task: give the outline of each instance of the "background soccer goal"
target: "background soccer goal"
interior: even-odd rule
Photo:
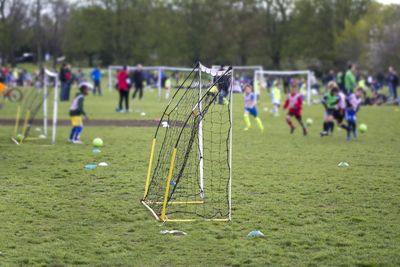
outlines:
[[[46,139],[49,133],[48,123],[49,117],[49,109],[48,100],[53,98],[52,109],[52,126],[51,130],[52,138],[52,144],[55,144],[56,140],[56,131],[58,115],[58,77],[57,73],[44,69],[42,75],[43,80],[38,88],[29,88],[23,101],[17,108],[14,130],[12,138],[12,141],[17,144],[22,144],[25,140]],[[38,133],[38,137],[32,137],[32,127],[37,127],[33,130]],[[40,121],[40,110],[43,110],[43,114],[42,123],[38,122]]]
[[[226,221],[231,219],[231,178],[232,126],[232,93],[231,88],[232,72],[231,67],[224,71],[217,71],[205,67],[199,63],[192,70],[175,92],[163,113],[155,134],[152,144],[144,195],[142,202],[158,220],[167,221],[192,221],[197,219],[216,220]],[[218,101],[220,97],[226,98],[223,102]]]
[[[255,71],[255,82],[260,84],[263,88],[268,88],[269,84],[269,79],[279,79],[287,77],[288,78],[304,77],[304,93],[302,89],[301,87],[300,89],[300,93],[303,93],[305,98],[308,105],[311,105],[312,101],[311,96],[312,96],[311,89],[311,71],[307,70],[291,71],[274,71],[262,70],[259,70]]]

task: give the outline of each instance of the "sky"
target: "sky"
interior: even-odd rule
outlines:
[[[385,4],[400,4],[400,0],[378,0],[378,2]]]

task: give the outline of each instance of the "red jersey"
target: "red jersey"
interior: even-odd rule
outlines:
[[[289,113],[290,113],[297,116],[301,115],[302,105],[303,99],[300,93],[289,93],[283,107],[285,108],[283,109],[288,109]]]
[[[117,75],[118,86],[118,90],[123,91],[128,91],[128,82],[127,84],[128,75],[127,71],[123,70],[121,70]]]

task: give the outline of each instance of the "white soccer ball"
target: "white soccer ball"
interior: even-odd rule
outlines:
[[[306,123],[309,127],[310,126],[313,124],[313,119],[309,118],[306,119]]]

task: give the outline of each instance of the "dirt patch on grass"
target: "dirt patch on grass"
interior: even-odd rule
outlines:
[[[102,120],[95,119],[89,120],[84,122],[85,126],[105,126],[126,127],[157,127],[159,123],[159,120]],[[15,120],[11,119],[0,119],[0,125],[5,126],[11,126],[15,125]],[[60,126],[70,126],[71,124],[70,120],[62,119],[64,120],[58,120],[57,125]],[[34,120],[32,125],[39,125],[37,126],[43,125],[43,120]],[[52,120],[48,120],[48,125],[52,124]]]

